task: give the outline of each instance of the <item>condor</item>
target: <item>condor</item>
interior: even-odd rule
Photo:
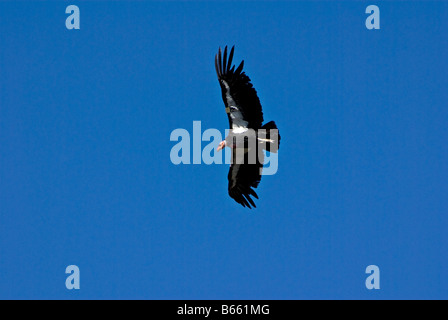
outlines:
[[[229,122],[230,131],[227,137],[218,145],[217,152],[226,147],[230,147],[232,151],[232,163],[228,175],[228,192],[231,198],[244,207],[252,208],[257,206],[251,196],[258,199],[258,195],[253,189],[258,187],[261,178],[264,159],[262,155],[264,150],[271,152],[278,152],[280,137],[274,120],[263,125],[263,116],[261,104],[249,77],[243,71],[244,59],[236,69],[232,63],[234,52],[233,46],[227,60],[227,45],[222,56],[221,47],[215,57],[215,66],[222,93],[222,97]],[[251,154],[256,154],[256,160],[250,162]],[[255,143],[250,143],[250,137],[254,137]],[[240,153],[242,159],[237,159]]]

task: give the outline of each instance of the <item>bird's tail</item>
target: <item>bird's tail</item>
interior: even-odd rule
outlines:
[[[265,143],[266,144],[264,148],[267,151],[275,153],[278,152],[281,137],[280,136],[279,131],[274,121],[270,121],[260,128],[264,131],[259,132],[258,139],[261,143]]]

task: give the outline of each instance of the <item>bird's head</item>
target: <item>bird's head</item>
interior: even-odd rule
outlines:
[[[226,140],[222,140],[224,141],[220,142],[217,148],[217,152],[218,152],[226,147],[227,143],[226,145]]]

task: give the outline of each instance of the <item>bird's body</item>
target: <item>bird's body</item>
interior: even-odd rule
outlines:
[[[263,149],[272,152],[278,152],[280,138],[276,124],[272,121],[264,125],[262,109],[258,96],[248,76],[243,72],[244,60],[236,69],[232,64],[234,46],[230,51],[229,57],[227,60],[227,47],[225,47],[223,58],[221,48],[215,58],[215,66],[221,88],[222,95],[229,121],[230,132],[226,139],[219,144],[218,151],[227,146],[232,149],[232,163],[228,175],[229,185],[228,190],[230,195],[235,201],[248,208],[256,206],[251,196],[259,199],[253,188],[257,188],[261,179],[264,156]]]

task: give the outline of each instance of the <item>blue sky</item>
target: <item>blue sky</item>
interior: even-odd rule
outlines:
[[[447,298],[448,155],[448,76],[447,2],[370,2],[363,1],[323,2],[99,2],[82,1],[26,2],[0,2],[0,298],[91,299],[408,299]],[[236,45],[235,62],[245,59],[245,69],[257,90],[264,109],[265,120],[275,120],[282,134],[278,174],[264,177],[258,189],[258,208],[249,212],[227,196],[227,165],[173,165],[170,161],[170,133],[177,128],[192,130],[193,121],[201,121],[203,130],[210,128],[226,129],[228,124],[214,68],[214,57],[219,46]],[[81,270],[81,290],[71,292],[65,288],[65,267],[74,264]],[[81,30],[65,29],[65,7],[71,3],[80,6]],[[381,11],[381,30],[365,29],[365,7],[376,3]],[[365,288],[366,266],[374,264],[381,269],[381,290],[370,291]]]

